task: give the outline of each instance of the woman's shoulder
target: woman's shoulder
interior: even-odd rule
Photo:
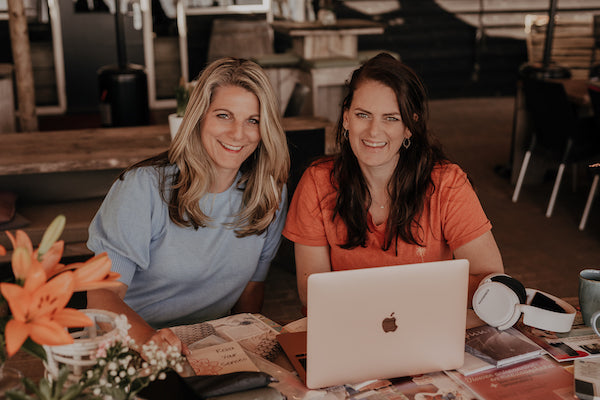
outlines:
[[[452,162],[446,161],[448,162],[441,162],[436,164],[433,169],[431,174],[432,182],[440,184],[449,184],[459,182],[463,183],[468,180],[467,173],[457,164]]]
[[[310,172],[315,175],[319,175],[330,174],[333,168],[334,160],[332,156],[327,156],[318,159],[312,162],[306,170]]]
[[[158,181],[162,177],[166,176],[167,177],[176,173],[178,168],[172,164],[168,165],[148,165],[135,167],[125,171],[122,175],[123,181]]]

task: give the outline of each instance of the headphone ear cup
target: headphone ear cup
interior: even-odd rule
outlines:
[[[526,289],[522,283],[516,279],[511,277],[507,275],[501,274],[502,275],[497,275],[490,278],[491,281],[495,282],[499,282],[507,286],[513,290],[518,297],[519,303],[524,304],[526,303],[527,299]]]
[[[488,279],[484,279],[476,291],[472,300],[474,310],[478,317],[489,325],[502,330],[510,327],[516,323],[521,314],[520,310],[517,306],[521,303],[519,294],[510,286],[500,281],[511,277],[503,275],[499,275]],[[495,279],[500,277],[500,280]]]

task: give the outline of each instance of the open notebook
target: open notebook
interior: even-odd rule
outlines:
[[[278,339],[290,359],[309,388],[319,388],[348,383],[357,383],[372,379],[383,379],[457,368],[463,365],[465,336],[469,264],[467,260],[446,261],[313,274],[308,278],[308,311],[307,332],[278,335]]]

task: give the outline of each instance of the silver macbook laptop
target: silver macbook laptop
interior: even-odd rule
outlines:
[[[446,261],[312,274],[308,280],[308,296],[306,385],[312,389],[350,383],[357,383],[373,379],[384,379],[458,368],[463,365],[468,289],[468,276],[469,264],[467,260]]]

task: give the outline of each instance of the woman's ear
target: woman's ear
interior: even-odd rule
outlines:
[[[348,123],[349,116],[348,112],[350,112],[346,109],[344,109],[343,114],[343,119],[342,124],[343,122],[343,128],[346,130],[348,130],[348,126],[349,122]]]

